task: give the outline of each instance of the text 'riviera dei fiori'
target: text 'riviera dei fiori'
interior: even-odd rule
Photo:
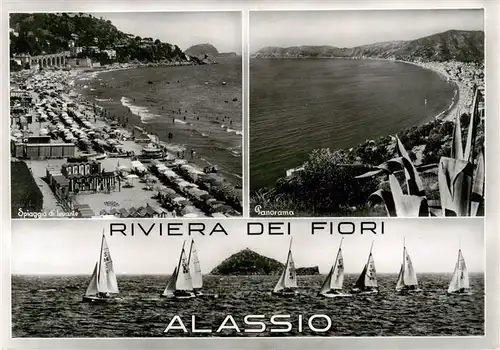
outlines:
[[[109,231],[111,236],[115,235],[122,236],[148,236],[152,235],[167,236],[192,236],[199,235],[203,236],[222,235],[229,236],[229,230],[224,227],[223,223],[210,221],[204,222],[184,222],[174,221],[170,222],[126,223],[127,222],[114,223],[110,223]],[[309,227],[309,234],[313,235],[326,234],[331,235],[338,234],[342,235],[361,234],[385,234],[385,225],[383,221],[378,222],[374,221],[312,221]],[[292,233],[303,234],[308,232],[302,227],[300,229],[294,226],[294,222],[279,222],[275,221],[271,222],[264,222],[250,221],[245,224],[246,235],[254,236],[261,235],[292,235]]]

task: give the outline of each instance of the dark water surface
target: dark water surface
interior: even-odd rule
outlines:
[[[147,131],[158,134],[160,139],[187,148],[186,158],[192,148],[205,164],[217,164],[220,172],[237,185],[241,185],[242,169],[242,70],[241,57],[217,59],[218,64],[193,66],[163,67],[152,67],[122,70],[101,73],[92,81],[77,81],[81,91],[91,100],[104,107],[112,115],[129,118],[129,124],[145,127]],[[171,131],[173,139],[168,141],[168,135]]]
[[[373,296],[355,296],[346,298],[326,299],[315,296],[325,276],[299,276],[298,283],[303,294],[296,298],[284,299],[269,295],[279,276],[229,276],[205,276],[206,293],[220,293],[220,298],[213,300],[195,299],[180,301],[169,301],[159,297],[166,285],[167,276],[118,276],[121,300],[113,304],[97,305],[80,302],[87,287],[90,276],[60,276],[56,277],[12,276],[12,321],[14,337],[146,337],[187,336],[181,331],[163,332],[174,315],[180,315],[187,328],[191,329],[191,315],[197,315],[196,328],[213,328],[212,334],[186,334],[190,336],[301,336],[453,336],[482,335],[484,331],[484,287],[482,274],[470,274],[472,295],[449,296],[445,293],[452,274],[422,274],[418,276],[423,289],[421,294],[404,296],[394,293],[397,274],[379,274],[380,294]],[[243,333],[245,315],[266,314],[268,327],[270,316],[277,314],[292,314],[293,331],[287,333]],[[324,333],[314,333],[307,325],[308,318],[315,314],[326,314],[333,320],[330,330]],[[242,331],[239,335],[234,331],[228,330],[219,334],[215,332],[224,319],[230,313]],[[358,276],[347,275],[343,286],[351,287]],[[303,315],[304,323],[303,333],[298,333],[298,314]],[[320,327],[325,324],[318,320],[313,325]]]
[[[339,149],[352,147],[366,140],[397,133],[402,130],[430,120],[450,106],[456,87],[434,72],[409,64],[387,61],[369,60],[316,59],[274,60],[251,59],[250,66],[250,159],[251,190],[274,184],[277,179],[285,175],[287,170],[301,165],[312,150],[319,148]]]

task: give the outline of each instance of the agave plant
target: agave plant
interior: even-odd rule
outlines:
[[[398,153],[399,157],[394,158],[376,167],[376,170],[371,171],[362,175],[355,177],[359,179],[382,174],[387,174],[389,178],[390,191],[381,189],[370,195],[368,199],[368,204],[373,205],[377,203],[383,203],[389,216],[402,216],[406,217],[425,216],[429,216],[430,214],[426,198],[422,181],[415,167],[402,143],[399,138],[395,136]],[[402,169],[404,170],[407,190],[407,194],[404,194],[402,189],[394,173]]]
[[[465,150],[462,144],[460,118],[458,113],[455,122],[451,153],[450,157],[441,157],[438,170],[438,179],[442,216],[477,216],[484,201],[484,186],[485,168],[483,150],[480,151],[477,160],[477,164],[474,171],[473,156],[478,122],[477,103],[480,91],[476,90],[472,109]],[[429,209],[422,182],[415,167],[406,150],[397,136],[395,136],[399,157],[394,158],[378,166],[373,170],[357,177],[362,178],[383,174],[388,174],[390,191],[380,189],[368,197],[368,205],[383,203],[389,216],[402,216],[406,217],[423,216],[432,216],[436,214]],[[394,174],[397,170],[404,169],[408,194],[404,194]]]
[[[477,104],[480,91],[476,90],[473,102],[466,144],[464,150],[462,142],[460,118],[458,114],[455,120],[455,124],[451,152],[450,157],[441,157],[438,172],[438,178],[442,212],[444,216],[476,216],[483,202],[484,192],[484,182],[485,170],[483,152],[479,153],[475,170],[473,162],[473,151],[475,144],[477,128],[479,117],[477,111]]]

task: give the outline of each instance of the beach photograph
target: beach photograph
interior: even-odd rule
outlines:
[[[403,10],[281,11],[250,11],[249,22],[250,81],[249,86],[249,150],[250,216],[259,217],[281,216],[288,217],[375,217],[484,216],[485,130],[484,10],[480,9]]]
[[[72,220],[58,220],[56,225],[50,220],[13,220],[12,225],[11,278],[12,338],[208,337],[230,336],[297,337],[322,336],[330,337],[429,336],[484,336],[485,304],[485,265],[484,220],[480,218],[456,218],[442,220],[398,219],[387,221],[384,234],[345,235],[339,234],[306,234],[311,223],[306,220],[293,223],[299,234],[276,236],[250,236],[241,234],[244,223],[231,219],[224,224],[230,235],[160,235],[156,227],[147,236],[139,233],[132,237],[117,233],[101,220],[83,220],[76,229]]]
[[[96,218],[234,217],[242,215],[242,15],[239,10],[196,12],[30,13],[10,13],[9,22],[10,54],[10,130],[11,176],[11,218]]]

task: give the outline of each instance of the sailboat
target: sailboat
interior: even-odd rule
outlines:
[[[115,274],[113,264],[108,246],[103,231],[99,258],[95,265],[91,278],[91,279],[85,294],[82,299],[83,302],[109,302],[117,298],[112,294],[118,294],[119,292],[116,275]]]
[[[299,293],[297,289],[297,277],[292,254],[291,248],[292,240],[290,240],[290,244],[288,252],[287,259],[285,264],[284,269],[277,283],[272,292],[273,295],[288,297],[292,297],[298,295]]]
[[[341,248],[343,238],[342,238],[335,261],[330,270],[318,294],[321,296],[329,298],[351,296],[351,294],[345,293],[342,290],[343,286],[344,274],[344,266],[342,253]]]
[[[207,294],[202,292],[203,282],[203,278],[202,276],[200,263],[198,258],[197,251],[194,240],[191,241],[189,254],[188,259],[188,263],[191,275],[193,290],[196,297],[209,297],[216,298],[219,296],[216,294]]]
[[[193,290],[193,285],[188,262],[186,257],[185,248],[185,241],[182,247],[177,266],[176,266],[172,275],[169,280],[165,289],[161,296],[164,297],[174,299],[189,299],[195,297]]]
[[[396,289],[397,292],[408,292],[412,293],[417,292],[422,292],[418,285],[418,281],[417,276],[412,264],[411,259],[407,251],[405,244],[404,243],[403,256],[403,262],[401,266],[397,282]]]
[[[204,295],[201,290],[203,286],[203,282],[200,264],[197,254],[197,251],[195,245],[194,240],[192,240],[189,253],[188,259],[188,263],[191,275],[193,289],[196,296]]]
[[[367,294],[374,294],[378,293],[378,284],[376,274],[376,270],[373,255],[372,256],[373,241],[372,243],[368,259],[360,275],[355,284],[353,289],[351,291],[352,293]]]
[[[458,257],[453,274],[452,278],[449,285],[447,292],[449,294],[467,294],[470,290],[469,277],[464,257],[460,248],[458,252]]]

